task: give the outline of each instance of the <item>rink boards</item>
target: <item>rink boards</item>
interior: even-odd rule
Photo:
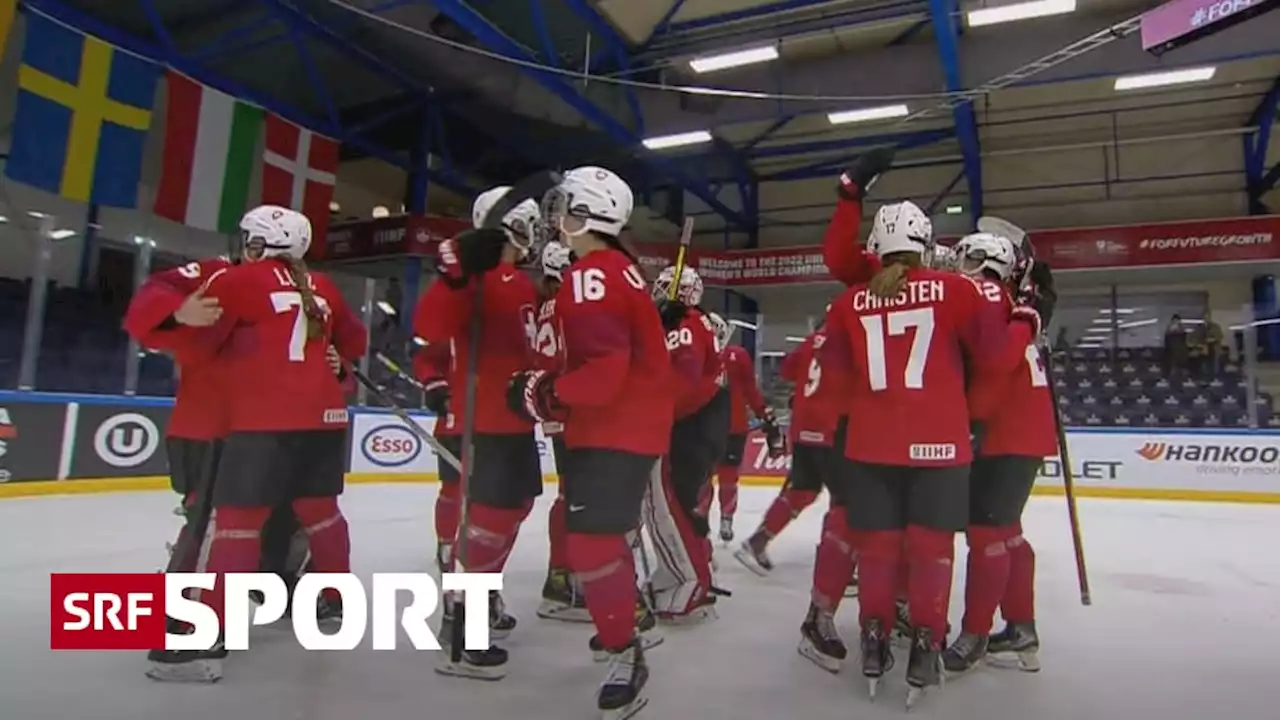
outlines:
[[[172,405],[171,399],[0,391],[0,497],[167,488],[167,461],[162,434]],[[1069,450],[1078,495],[1095,497],[1280,503],[1280,432],[1203,429],[1138,429],[1082,428],[1069,431]],[[348,435],[347,469],[350,482],[427,482],[436,480],[436,457],[401,420],[383,410],[353,408]],[[740,471],[744,484],[777,485],[785,477],[790,458],[769,459],[761,434],[750,434]],[[1039,494],[1062,494],[1062,463],[1055,457],[1045,461],[1036,489]],[[545,477],[553,482],[556,469],[549,442],[539,431],[538,442]],[[416,422],[429,433],[434,428],[435,417],[414,413]]]

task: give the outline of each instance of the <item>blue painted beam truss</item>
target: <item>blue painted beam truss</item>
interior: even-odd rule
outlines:
[[[250,47],[260,47],[267,42],[260,38],[249,45],[244,42],[263,29],[263,15],[253,13],[251,22],[228,31],[195,53],[181,52],[158,10],[158,0],[138,0],[157,42],[133,36],[58,0],[23,0],[23,6],[130,52],[176,70],[202,83],[258,105],[290,121],[333,137],[346,147],[404,169],[411,174],[422,173],[415,181],[423,188],[428,180],[461,194],[472,195],[477,190],[462,174],[447,163],[442,168],[428,169],[425,159],[387,149],[369,140],[368,131],[386,122],[411,112],[420,112],[433,104],[431,95],[411,79],[372,54],[322,25],[286,0],[264,0],[266,18],[282,28],[278,35],[268,35],[269,43],[281,38],[293,40],[305,73],[327,117],[315,118],[211,71],[208,66],[210,60],[225,52],[243,53]],[[310,53],[308,39],[323,43],[399,86],[411,96],[407,109],[397,109],[354,127],[344,126],[332,98]],[[396,0],[377,6],[385,10],[414,0]],[[424,123],[430,122],[431,113],[424,113]]]
[[[980,145],[976,115],[972,101],[966,101],[953,108],[953,117],[957,139],[963,160],[963,168],[968,188],[969,200],[969,214],[975,219],[984,215],[983,182]],[[945,84],[947,92],[959,92],[964,90],[959,55],[959,32],[958,23],[960,15],[958,0],[929,0],[929,6],[939,57],[944,73]]]
[[[1255,127],[1254,131],[1244,136],[1244,154],[1249,212],[1254,215],[1269,214],[1271,210],[1261,201],[1264,195],[1275,188],[1280,179],[1280,162],[1268,170],[1266,167],[1272,131],[1277,119],[1277,114],[1280,109],[1280,78],[1277,78],[1268,92],[1251,115],[1248,125]]]

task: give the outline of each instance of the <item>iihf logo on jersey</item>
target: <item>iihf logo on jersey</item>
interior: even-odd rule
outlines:
[[[293,631],[300,645],[307,650],[351,650],[362,644],[372,617],[373,650],[395,650],[400,628],[416,650],[441,650],[441,645],[427,622],[440,606],[441,590],[460,596],[465,609],[464,648],[471,651],[490,648],[488,617],[489,594],[503,589],[501,573],[444,573],[439,584],[427,573],[374,573],[371,597],[360,578],[350,573],[307,573],[300,578],[291,597],[281,577],[271,573],[228,573],[223,576],[225,592],[224,621],[221,625],[214,609],[197,598],[211,595],[217,576],[211,573],[51,574],[50,648],[56,650],[209,650],[222,639],[227,650],[247,650],[251,626],[268,625],[281,619],[290,608]],[[337,632],[320,632],[316,602],[327,588],[336,591],[342,599],[343,617]],[[260,592],[264,602],[258,606],[250,600],[252,591]],[[397,593],[408,594],[408,603],[401,607]]]

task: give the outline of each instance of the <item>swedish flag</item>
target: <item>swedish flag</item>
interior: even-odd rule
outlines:
[[[135,207],[144,148],[160,69],[157,65],[33,12],[27,13],[25,41],[7,172],[9,178],[74,200],[118,207]]]

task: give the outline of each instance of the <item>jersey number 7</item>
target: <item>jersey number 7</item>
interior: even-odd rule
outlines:
[[[307,339],[307,320],[304,312],[301,294],[295,291],[279,291],[270,293],[270,298],[274,309],[277,314],[294,312],[294,321],[289,340],[288,359],[292,362],[305,362],[305,346]],[[315,298],[316,302],[327,315],[329,311],[328,303],[318,294]]]
[[[874,391],[888,390],[888,373],[886,355],[886,324],[888,336],[901,336],[914,329],[903,378],[903,386],[908,389],[924,389],[924,374],[935,326],[934,309],[927,307],[918,309],[895,311],[882,315],[862,316],[861,321],[866,337],[866,348],[870,389]]]

